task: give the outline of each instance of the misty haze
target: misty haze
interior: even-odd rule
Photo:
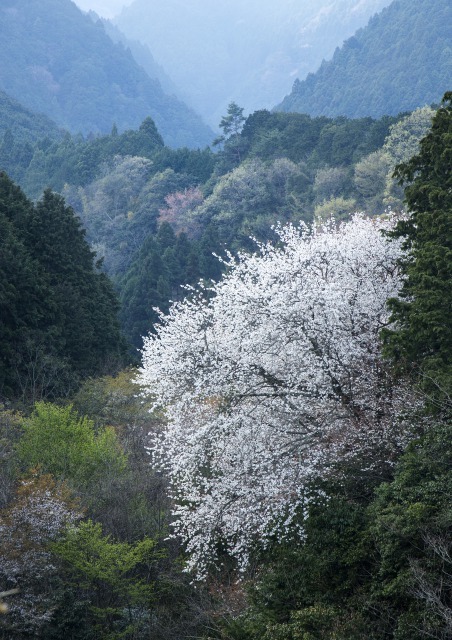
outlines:
[[[289,92],[296,77],[304,79],[308,72],[315,71],[322,59],[331,57],[336,47],[367,22],[372,14],[389,4],[389,0],[336,0],[332,1],[258,0],[192,0],[188,1],[168,0],[161,2],[150,0],[135,0],[113,20],[127,36],[148,45],[157,62],[161,64],[180,90],[182,97],[202,115],[211,126],[217,125],[229,102],[234,101],[243,106],[248,114],[259,108],[272,108]]]

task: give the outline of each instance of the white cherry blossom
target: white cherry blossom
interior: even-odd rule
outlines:
[[[154,441],[152,453],[169,475],[174,503],[174,531],[185,540],[190,556],[189,566],[202,575],[208,563],[214,561],[219,543],[245,567],[251,547],[290,530],[296,514],[307,504],[306,485],[310,478],[327,474],[334,462],[375,450],[388,456],[404,443],[404,429],[398,417],[405,398],[402,389],[394,388],[380,353],[379,331],[389,321],[385,300],[398,294],[400,279],[396,263],[401,254],[400,243],[387,240],[380,232],[393,226],[390,218],[369,220],[357,215],[348,223],[318,228],[279,228],[280,246],[260,245],[255,255],[240,255],[236,260],[230,259],[228,272],[220,282],[193,292],[185,301],[173,304],[168,316],[162,316],[156,334],[146,338],[139,381],[167,412],[167,429]]]

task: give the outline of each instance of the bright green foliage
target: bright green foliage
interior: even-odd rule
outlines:
[[[409,161],[415,155],[419,152],[419,141],[429,132],[435,112],[433,108],[426,106],[417,109],[394,124],[390,127],[390,131],[383,146],[383,152],[387,153],[393,166]]]
[[[126,542],[132,545],[150,537],[158,542],[158,548],[154,549],[150,580],[155,581],[155,589],[143,632],[144,637],[156,640],[173,640],[180,638],[199,637],[200,626],[207,617],[204,589],[190,586],[190,575],[182,573],[181,550],[175,540],[168,540],[170,516],[170,506],[165,478],[150,465],[151,459],[144,448],[149,444],[148,432],[155,433],[162,429],[163,416],[150,411],[150,402],[139,395],[139,387],[132,382],[137,373],[127,370],[114,377],[106,377],[85,382],[75,399],[76,406],[99,426],[107,424],[115,425],[119,440],[127,454],[127,470],[122,475],[106,474],[86,497],[90,504],[89,514],[93,521],[101,522],[104,535],[111,535],[110,541]],[[133,609],[138,617],[144,613],[138,606]],[[140,566],[139,572],[132,571],[133,576],[144,577]],[[75,591],[76,602],[83,602],[83,598]],[[60,640],[65,633],[56,633],[55,640]],[[69,612],[75,608],[69,603]]]
[[[355,165],[355,172],[354,183],[360,195],[360,206],[371,214],[378,214],[386,208],[399,211],[404,209],[403,202],[404,194],[402,188],[393,177],[395,166],[401,163],[407,162],[418,153],[420,140],[428,133],[435,110],[430,107],[424,107],[415,110],[392,125],[381,149],[368,155]]]
[[[318,204],[314,211],[315,220],[324,222],[332,218],[339,222],[350,217],[356,210],[356,201],[353,199],[346,199],[342,197],[335,197]]]
[[[86,494],[86,500],[90,505],[90,517],[102,523],[104,531],[121,540],[132,542],[146,535],[160,538],[167,535],[169,512],[169,498],[167,498],[165,480],[150,465],[150,460],[145,448],[149,443],[149,435],[154,434],[162,429],[164,418],[161,412],[151,411],[152,399],[144,400],[139,392],[139,388],[133,381],[137,374],[132,370],[126,370],[113,377],[86,380],[74,399],[74,404],[80,414],[89,416],[99,430],[108,425],[113,425],[119,442],[127,457],[127,468],[119,474],[113,469],[105,472],[99,483]]]
[[[93,421],[78,415],[70,406],[62,407],[49,403],[41,402],[36,404],[33,414],[23,421],[23,435],[19,442],[17,449],[21,463],[27,467],[40,467],[46,472],[61,480],[66,480],[74,487],[83,489],[94,484],[108,472],[117,475],[124,473],[126,466],[126,459],[120,448],[113,428],[100,429],[96,432]]]
[[[444,98],[442,106],[435,115],[430,133],[421,141],[419,154],[396,168],[396,175],[402,183],[407,184],[405,195],[410,215],[409,220],[399,222],[393,236],[405,238],[405,246],[409,251],[409,257],[401,264],[406,277],[401,294],[402,299],[391,301],[393,329],[384,334],[388,353],[402,369],[412,374],[435,402],[450,401],[452,389],[452,222],[452,137],[452,93],[447,93]]]
[[[159,555],[155,550],[155,543],[151,538],[145,538],[133,544],[113,541],[110,537],[102,535],[102,526],[89,520],[67,530],[66,536],[52,545],[52,550],[63,562],[66,574],[66,579],[78,593],[80,599],[89,599],[89,625],[96,637],[104,640],[129,639],[140,637],[148,624],[154,589],[151,573],[152,567]]]
[[[387,153],[380,150],[373,152],[364,158],[355,165],[354,183],[360,198],[360,205],[365,207],[366,211],[372,214],[379,214],[384,210],[383,198],[391,165],[391,161]]]
[[[202,590],[193,589],[188,575],[182,573],[180,549],[174,540],[164,540],[168,534],[169,508],[164,479],[149,466],[150,459],[145,450],[148,431],[162,427],[155,416],[150,416],[148,403],[142,405],[135,385],[131,382],[132,372],[128,371],[116,376],[87,381],[77,397],[79,405],[91,418],[83,418],[69,408],[39,402],[29,419],[23,419],[6,411],[0,413],[0,520],[7,518],[0,550],[0,573],[4,576],[6,569],[11,577],[3,579],[4,587],[15,586],[15,580],[20,578],[21,594],[10,598],[9,603],[16,616],[0,616],[0,639],[28,637],[19,633],[30,623],[42,640],[99,640],[151,638],[161,640],[199,636],[200,626],[208,616],[203,609]],[[49,533],[56,533],[55,506],[49,499],[54,490],[65,496],[76,511],[77,521],[70,530],[58,528],[58,545],[48,545]],[[44,489],[29,502],[14,497],[13,484],[21,468],[33,463],[41,466],[23,483],[22,496],[36,485]],[[78,526],[82,516],[91,518]],[[13,514],[18,526],[11,528]],[[115,432],[104,425],[115,424]]]

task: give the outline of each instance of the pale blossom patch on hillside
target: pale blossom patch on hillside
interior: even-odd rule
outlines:
[[[8,606],[7,629],[12,630],[12,637],[38,637],[47,623],[51,620],[58,603],[58,588],[61,584],[54,556],[51,551],[51,544],[64,534],[67,527],[76,525],[82,516],[78,503],[73,498],[68,488],[63,484],[58,485],[50,475],[41,475],[34,469],[27,478],[21,480],[18,487],[16,499],[10,506],[0,512],[0,584],[7,589],[18,589],[18,594],[9,599]]]

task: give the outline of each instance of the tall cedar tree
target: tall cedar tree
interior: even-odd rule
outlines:
[[[393,299],[389,301],[394,329],[385,333],[386,350],[402,371],[410,373],[435,404],[443,407],[446,399],[451,397],[452,387],[452,196],[452,92],[447,92],[444,97],[441,106],[433,118],[432,129],[420,143],[420,152],[408,162],[397,166],[395,172],[400,184],[406,184],[405,199],[410,215],[408,220],[400,221],[391,236],[405,238],[405,246],[409,251],[409,258],[402,260],[402,269],[406,277],[401,294],[401,299]]]
[[[66,393],[69,386],[76,386],[77,380],[87,376],[106,372],[113,363],[117,365],[124,350],[117,317],[118,303],[110,282],[95,263],[94,256],[85,239],[85,233],[71,208],[66,206],[63,198],[49,190],[45,192],[41,201],[34,206],[3,172],[0,176],[0,211],[4,225],[9,226],[9,236],[3,239],[8,243],[2,248],[11,253],[16,245],[24,256],[17,264],[3,265],[2,272],[8,279],[10,291],[2,287],[2,321],[0,326],[8,342],[8,348],[3,349],[4,384],[2,393],[8,396],[27,395],[51,396],[61,394],[65,390],[48,382],[51,369],[60,381],[64,370]],[[36,379],[39,370],[40,382]]]
[[[25,246],[23,235],[18,231],[16,222],[27,217],[33,205],[29,202],[19,188],[14,185],[4,173],[0,173],[0,395],[11,395],[13,389],[17,390],[17,371],[21,358],[17,354],[24,354],[31,336],[35,335],[42,320],[49,313],[45,303],[44,284],[40,274],[39,264],[33,259]]]

